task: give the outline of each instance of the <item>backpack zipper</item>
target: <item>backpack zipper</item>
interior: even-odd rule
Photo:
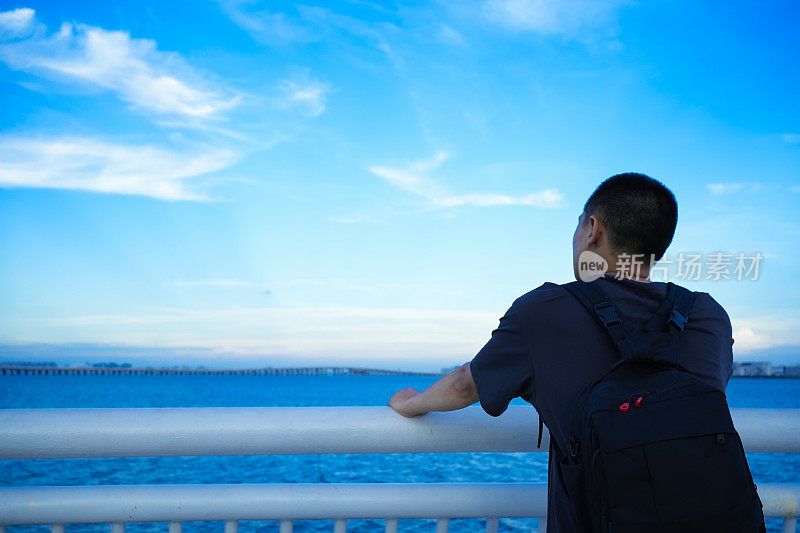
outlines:
[[[581,414],[578,418],[575,418],[571,428],[570,434],[574,436],[570,438],[570,445],[569,454],[575,459],[584,446],[582,444],[584,435],[577,431],[584,422],[584,419],[588,422],[592,414],[584,411],[587,402],[595,385],[601,381],[608,373],[607,371],[604,375],[599,378],[590,386],[585,389],[580,396],[576,398],[577,403],[572,406],[570,412],[575,413],[575,408],[578,407]],[[644,398],[657,394],[661,394],[692,384],[681,379],[677,379],[669,383],[665,388],[658,390],[651,390],[640,396]],[[631,398],[632,394],[625,395],[610,395],[605,398],[609,400],[619,399],[623,400]],[[606,411],[619,409],[619,406],[615,409],[599,409],[592,412]]]
[[[651,390],[645,393],[630,393],[623,395],[619,394],[606,396],[606,399],[611,400],[624,400],[625,403],[633,404],[628,407],[639,407],[643,403],[645,399],[656,394],[660,395],[683,387],[687,387],[693,384],[681,381],[675,381],[665,388],[656,390]],[[634,404],[641,398],[638,406]]]
[[[615,395],[610,395],[606,397],[610,399],[621,398],[628,398],[632,397],[644,396],[645,397],[670,391],[684,386],[689,386],[693,383],[680,380],[676,380],[671,382],[666,386],[664,388],[647,391],[647,392],[643,394],[637,393],[630,393],[622,395],[621,394]]]
[[[610,528],[611,521],[608,515],[609,506],[607,481],[604,472],[600,472],[599,465],[602,455],[601,451],[598,447],[590,458],[584,458],[584,461],[588,460],[588,475],[587,479],[597,495],[600,501],[601,521],[601,528]],[[590,419],[589,426],[590,424],[589,438],[593,438],[596,434],[596,429]]]

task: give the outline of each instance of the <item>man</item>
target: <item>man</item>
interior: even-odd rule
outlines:
[[[571,511],[556,462],[568,451],[571,400],[586,386],[602,374],[620,357],[606,331],[585,309],[576,298],[559,285],[547,282],[517,299],[503,317],[487,343],[472,360],[439,380],[422,393],[410,388],[397,391],[388,404],[401,415],[411,417],[434,411],[449,411],[469,406],[477,401],[489,415],[500,416],[513,398],[520,397],[534,406],[550,432],[548,483],[548,533],[580,532]],[[651,264],[661,259],[673,237],[677,221],[677,204],[673,193],[659,182],[643,174],[625,173],[606,179],[586,202],[573,236],[573,268],[575,277],[579,278],[579,257],[588,251],[599,255],[608,265],[607,273],[595,281],[608,295],[630,324],[640,329],[666,295],[666,283],[649,281]],[[729,317],[723,308],[707,293],[696,293],[689,320],[678,342],[678,362],[703,380],[724,391],[732,372],[732,335]],[[640,268],[633,270],[631,258],[639,258]]]

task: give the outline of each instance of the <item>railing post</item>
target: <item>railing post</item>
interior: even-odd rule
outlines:
[[[499,518],[494,517],[492,518],[486,518],[486,533],[497,533],[499,526]]]
[[[547,529],[547,517],[545,516],[540,518],[539,519],[537,530],[537,533],[546,533]]]
[[[345,519],[338,519],[334,521],[334,533],[346,533],[347,529],[347,520]]]
[[[224,533],[238,533],[238,521],[234,520],[232,521],[227,521],[225,522]]]
[[[385,524],[385,533],[398,533],[398,519],[386,519]],[[0,533],[5,533],[1,531],[0,531]]]
[[[52,524],[51,527],[51,533],[65,533],[65,525],[63,524]]]
[[[785,518],[783,522],[782,533],[795,533],[797,525],[797,520],[796,516],[791,518]]]
[[[279,524],[279,533],[292,533],[293,529],[293,521],[291,520],[281,520]]]
[[[182,523],[180,522],[169,522],[169,524],[168,533],[182,533]]]
[[[436,533],[447,533],[449,528],[449,518],[441,518],[437,520]]]
[[[111,533],[125,533],[126,525],[124,522],[115,522],[111,524]]]

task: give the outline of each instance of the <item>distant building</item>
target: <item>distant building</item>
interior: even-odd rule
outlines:
[[[785,377],[800,378],[800,365],[788,365],[784,367],[784,373]]]
[[[91,363],[87,362],[86,365],[87,367],[98,368],[130,368],[133,366],[129,363],[122,363],[122,364],[114,362],[103,362]]]
[[[735,362],[733,366],[733,377],[768,377],[772,375],[772,368],[770,362]]]

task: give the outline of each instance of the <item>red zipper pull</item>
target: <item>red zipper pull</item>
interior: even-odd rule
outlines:
[[[639,396],[636,400],[634,404],[634,406],[638,408],[641,404],[643,400],[643,396]]]
[[[621,412],[626,412],[629,410],[630,406],[629,402],[625,402],[620,405],[619,410]]]

